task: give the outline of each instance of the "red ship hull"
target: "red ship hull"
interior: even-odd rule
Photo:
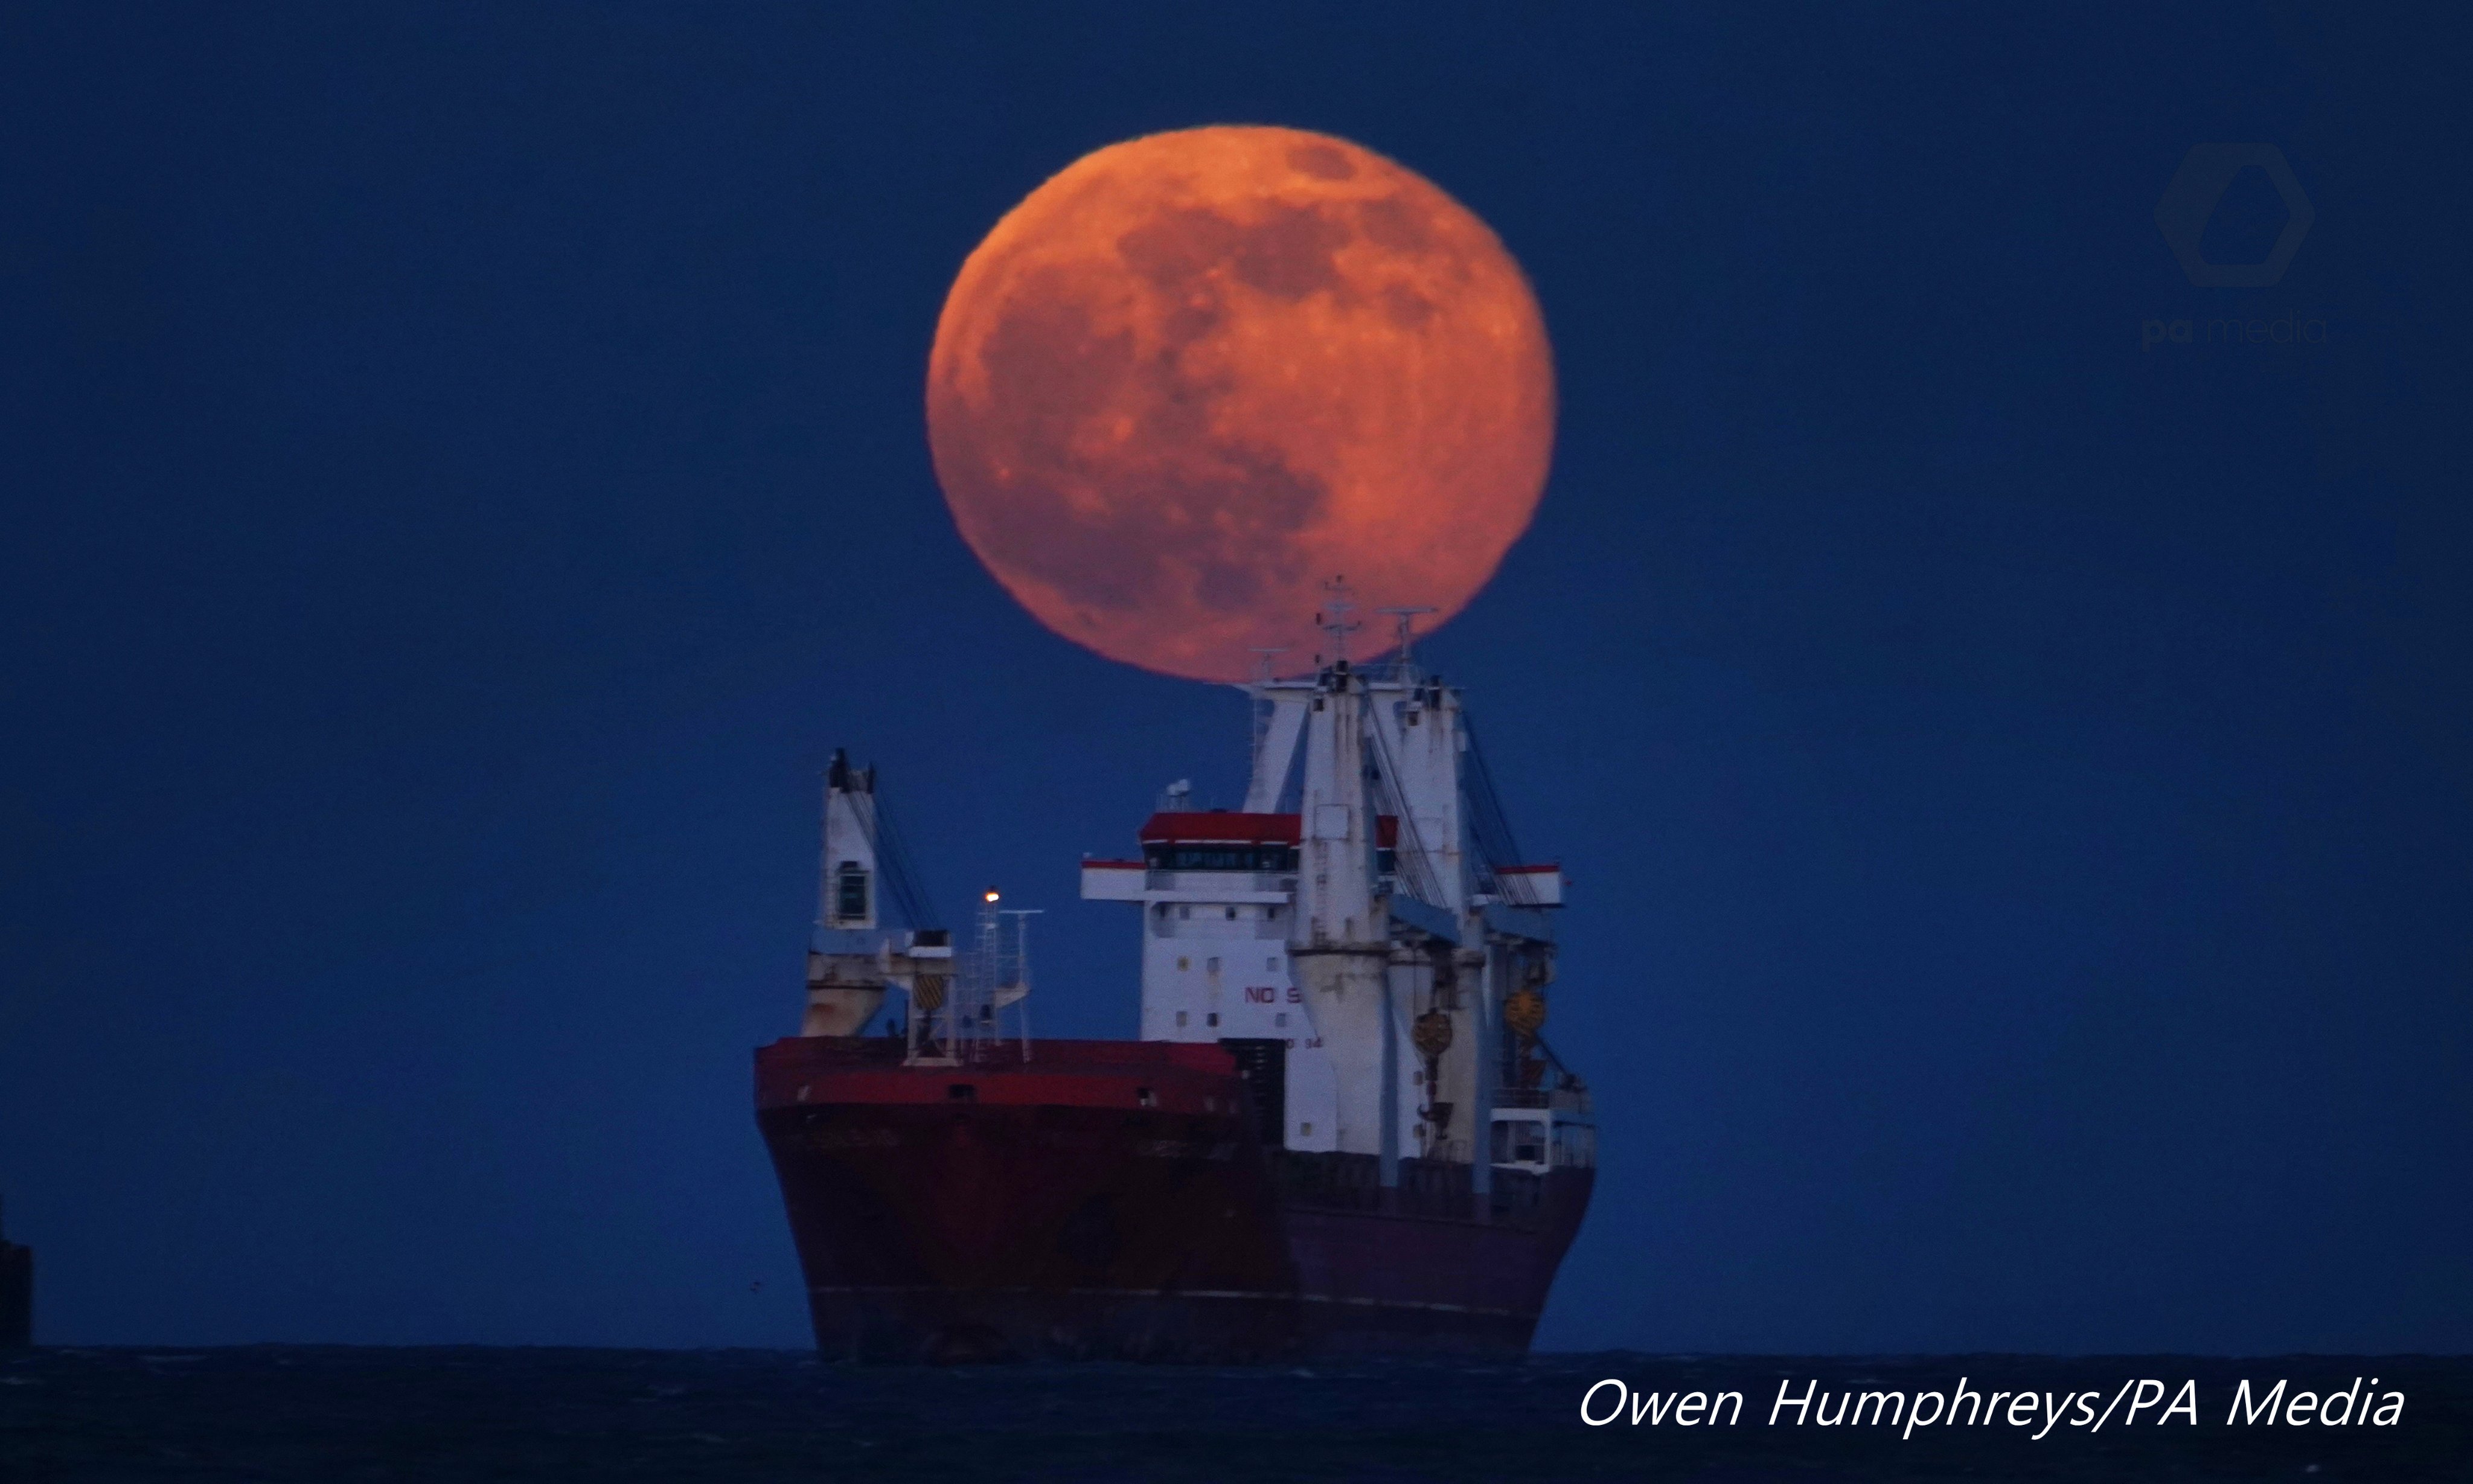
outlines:
[[[1561,1167],[1542,1175],[1498,1169],[1488,1195],[1471,1192],[1469,1166],[1403,1159],[1396,1187],[1379,1185],[1375,1156],[1298,1153],[1265,1146],[1236,1061],[1215,1046],[1159,1042],[1040,1041],[970,1066],[902,1065],[898,1043],[851,1037],[780,1040],[756,1053],[757,1117],[780,1181],[821,1351],[860,1360],[1113,1358],[1250,1361],[1335,1353],[1525,1352],[1556,1270],[1587,1207],[1594,1172]]]

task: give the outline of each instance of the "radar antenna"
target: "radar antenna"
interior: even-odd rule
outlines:
[[[1420,616],[1440,611],[1433,606],[1401,606],[1378,609],[1378,612],[1395,617],[1397,624],[1397,663],[1401,677],[1405,679],[1414,675],[1411,649],[1414,620]]]
[[[1361,629],[1363,623],[1350,621],[1349,615],[1358,610],[1353,592],[1342,576],[1336,575],[1322,586],[1326,596],[1323,611],[1316,614],[1316,625],[1331,637],[1333,660],[1342,666],[1348,662],[1347,643],[1348,635]]]

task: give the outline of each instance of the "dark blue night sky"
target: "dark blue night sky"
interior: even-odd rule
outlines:
[[[1467,686],[1523,842],[1575,881],[1551,1037],[1599,1089],[1604,1172],[1539,1343],[1669,1351],[2379,1351],[2473,1348],[2473,569],[2462,36],[2429,23],[2253,8],[1586,13],[1576,9],[1142,9],[24,5],[0,6],[0,1162],[10,1233],[41,1253],[40,1332],[54,1342],[808,1343],[787,1231],[749,1106],[749,1050],[797,1025],[821,765],[838,743],[876,762],[949,917],[984,883],[1041,907],[1042,1034],[1131,1035],[1138,942],[1121,909],[1074,899],[1079,854],[1121,851],[1165,781],[1233,803],[1246,756],[1241,698],[1104,662],[1038,628],[965,551],[931,479],[920,403],[934,315],[964,254],[1044,177],[1106,142],[1201,122],[1271,122],[1347,135],[1417,169],[1486,218],[1531,274],[1556,346],[1563,421],[1545,504],[1491,589],[1420,653]],[[2275,144],[2317,213],[2280,283],[2195,287],[2152,216],[2184,154],[2209,140]],[[2283,205],[2258,175],[2236,181],[2205,233],[2211,260],[2263,257]],[[2214,320],[2321,325],[2317,341],[2209,342]]]

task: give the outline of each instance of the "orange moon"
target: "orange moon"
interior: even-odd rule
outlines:
[[[1159,133],[1100,149],[1058,173],[1003,218],[966,261],[943,307],[930,358],[926,416],[934,467],[962,536],[1001,585],[1048,628],[1105,656],[1166,675],[1230,682],[1254,673],[1256,649],[1284,648],[1276,673],[1306,673],[1330,644],[1313,625],[1326,581],[1344,574],[1369,624],[1351,651],[1360,659],[1391,646],[1393,628],[1373,608],[1430,605],[1421,634],[1466,607],[1531,519],[1548,475],[1555,412],[1551,355],[1537,303],[1518,265],[1482,221],[1419,175],[1351,141],[1285,128],[1228,126]]]

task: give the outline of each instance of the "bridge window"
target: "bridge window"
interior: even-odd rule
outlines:
[[[1280,872],[1294,870],[1294,850],[1287,846],[1205,845],[1154,845],[1145,850],[1149,869],[1168,871],[1227,871]]]

